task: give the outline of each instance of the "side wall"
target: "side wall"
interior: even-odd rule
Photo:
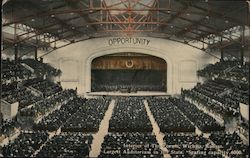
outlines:
[[[192,88],[198,81],[196,74],[197,70],[201,69],[209,63],[213,63],[219,60],[199,50],[183,44],[167,40],[156,38],[139,38],[141,39],[145,39],[149,42],[145,43],[128,43],[110,44],[110,40],[114,38],[97,38],[73,44],[64,48],[59,49],[52,53],[44,57],[44,62],[47,62],[56,67],[62,70],[62,75],[58,79],[62,84],[64,88],[77,88],[79,94],[85,94],[90,91],[91,81],[91,64],[92,60],[98,57],[109,54],[127,52],[142,53],[151,55],[159,57],[165,60],[167,64],[167,94],[177,94],[181,92],[181,88]]]

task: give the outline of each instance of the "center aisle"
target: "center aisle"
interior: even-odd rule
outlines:
[[[157,141],[159,145],[161,150],[162,150],[164,158],[171,158],[170,154],[167,154],[168,152],[167,148],[165,147],[165,143],[163,139],[165,135],[164,134],[160,132],[160,129],[157,123],[154,118],[152,113],[151,112],[149,107],[148,104],[147,100],[145,100],[143,101],[147,112],[147,114],[152,125],[153,129],[153,133],[155,134],[156,138]]]
[[[100,124],[100,126],[98,132],[95,134],[93,134],[93,141],[91,145],[91,150],[89,154],[89,157],[97,158],[101,151],[101,146],[104,140],[105,135],[109,134],[108,133],[109,123],[110,118],[111,120],[112,113],[115,105],[115,101],[114,99],[112,100],[111,101],[107,111],[106,112],[104,117]]]

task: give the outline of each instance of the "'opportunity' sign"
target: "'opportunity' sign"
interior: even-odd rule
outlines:
[[[142,45],[149,45],[150,41],[150,40],[144,38],[140,38],[126,37],[114,37],[116,38],[112,38],[108,40],[109,47],[110,46],[114,45],[127,44]]]

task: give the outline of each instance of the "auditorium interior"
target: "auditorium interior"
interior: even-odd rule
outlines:
[[[250,55],[250,2],[246,0],[2,0],[1,51],[1,97],[0,120],[0,157],[76,157],[99,158],[249,158],[249,77]]]

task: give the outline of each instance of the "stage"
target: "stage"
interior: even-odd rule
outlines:
[[[106,92],[102,91],[104,92],[87,92],[86,95],[90,97],[99,96],[169,96],[171,95],[166,92],[162,92],[152,91],[148,92],[150,91],[140,91],[128,93],[129,92],[122,92],[118,91],[112,92]]]

